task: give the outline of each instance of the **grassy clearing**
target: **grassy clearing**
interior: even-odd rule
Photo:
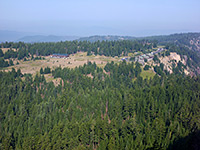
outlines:
[[[157,47],[160,48],[164,48],[165,46],[158,45]]]
[[[1,48],[4,54],[11,48]],[[13,51],[18,51],[14,48],[12,48]]]
[[[128,53],[129,58],[130,57],[133,57],[134,55],[134,53]]]
[[[106,63],[102,64],[97,64],[97,66],[103,69],[105,67]]]
[[[21,69],[21,72],[24,73],[30,73],[34,75],[38,72],[39,72],[41,67],[44,68],[49,67],[52,69],[54,69],[59,66],[63,68],[67,67],[69,68],[73,68],[84,65],[85,64],[89,61],[94,62],[99,66],[102,67],[104,67],[107,62],[112,62],[110,61],[118,62],[119,60],[119,58],[118,57],[112,58],[114,57],[98,56],[100,55],[94,56],[95,55],[89,56],[88,57],[86,52],[78,52],[78,53],[71,55],[70,56],[70,57],[66,59],[58,58],[52,58],[49,56],[45,56],[44,58],[46,59],[42,60],[32,60],[24,61],[20,60],[18,65],[16,65],[1,69],[7,71],[12,69],[13,68],[17,69]]]
[[[51,75],[53,74],[45,74],[44,77],[45,77],[47,82],[50,82],[55,78]]]
[[[86,57],[87,56],[87,52],[79,52],[75,54],[74,53],[74,57]],[[72,56],[73,56],[73,55],[72,54]]]
[[[84,61],[86,59],[82,58],[78,58],[74,59],[74,61]]]
[[[90,58],[95,58],[95,55],[89,55],[91,56],[86,56]]]
[[[149,79],[154,77],[155,73],[151,70],[143,70],[142,68],[141,76],[143,79],[147,79],[145,78]]]
[[[59,85],[61,80],[63,79],[59,78],[54,78],[51,73],[49,74],[45,74],[44,76],[46,80],[46,82],[53,82],[55,86],[58,86]]]

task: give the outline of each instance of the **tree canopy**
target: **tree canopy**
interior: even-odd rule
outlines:
[[[155,76],[150,79],[143,79],[140,75],[141,69],[139,64],[129,63],[124,61],[118,64],[108,63],[104,68],[100,68],[94,63],[89,62],[85,65],[72,69],[59,67],[52,71],[53,78],[61,78],[60,84],[56,86],[51,82],[47,82],[42,74],[38,74],[34,76],[27,74],[22,75],[20,70],[13,69],[9,72],[0,72],[0,118],[1,122],[0,131],[0,148],[3,149],[192,149],[199,141],[194,139],[198,134],[200,127],[199,119],[200,107],[199,91],[200,87],[200,82],[199,77],[190,77],[177,74]]]

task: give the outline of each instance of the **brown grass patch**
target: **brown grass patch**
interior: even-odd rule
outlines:
[[[65,68],[65,67],[72,68],[73,68],[87,64],[88,61],[95,62],[97,65],[98,66],[103,68],[106,64],[108,62],[115,61],[113,62],[118,62],[119,60],[119,58],[115,57],[116,58],[110,57],[96,55],[98,56],[95,56],[93,55],[88,57],[86,52],[79,52],[73,55],[70,55],[70,57],[66,59],[60,58],[52,58],[49,56],[45,56],[44,58],[46,59],[42,60],[38,60],[32,61],[34,60],[24,61],[17,61],[20,63],[17,65],[11,66],[3,69],[6,71],[11,70],[11,68],[20,69],[22,73],[28,73],[35,74],[40,71],[40,68],[51,67],[49,68],[54,69],[58,67]]]
[[[11,48],[1,48],[4,54]],[[14,48],[12,48],[13,51],[18,51]]]

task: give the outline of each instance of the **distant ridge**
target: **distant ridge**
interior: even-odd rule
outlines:
[[[75,40],[79,38],[78,36],[59,36],[51,35],[47,36],[41,35],[35,35],[33,36],[26,36],[21,38],[16,41],[17,42],[21,41],[22,42],[29,43],[44,42],[52,42],[67,41],[71,41]]]
[[[3,42],[7,42],[5,41],[9,42],[13,42],[22,37],[28,35],[26,34],[31,35],[31,33],[21,32],[15,31],[1,30],[0,31],[0,43]]]
[[[19,42],[19,41],[27,43],[47,42],[51,42],[70,41],[76,40],[79,41],[87,41],[91,42],[100,41],[108,41],[135,40],[155,40],[159,43],[168,42],[168,43],[172,43],[176,42],[177,45],[177,43],[181,43],[186,40],[188,45],[188,41],[193,40],[192,38],[194,38],[200,41],[199,35],[200,37],[200,32],[177,33],[166,35],[147,36],[141,37],[127,36],[107,35],[95,35],[86,37],[74,36],[66,36],[48,35],[49,36],[34,33],[22,32],[14,31],[0,30],[0,43],[3,42]]]
[[[150,40],[155,40],[159,42],[173,42],[181,40],[187,37],[189,38],[189,39],[194,37],[196,38],[200,36],[200,32],[190,32],[186,33],[177,33],[166,35],[147,36],[142,37],[126,36],[109,35],[105,36],[96,35],[87,37],[82,37],[77,40],[80,41],[88,41],[92,42],[99,41],[109,41],[126,40],[145,40],[143,39]]]
[[[136,39],[136,37],[126,36],[116,36],[110,35],[104,36],[94,35],[96,36],[83,37],[78,39],[78,41],[87,41],[91,42],[100,41],[110,41],[125,40],[132,40]]]
[[[168,35],[164,35],[152,36],[141,37],[137,39],[144,39],[153,40],[157,40],[159,42],[173,42],[171,43],[175,42],[184,41],[191,42],[189,41],[195,38],[196,38],[200,39],[200,32],[189,32],[187,33],[176,33]]]

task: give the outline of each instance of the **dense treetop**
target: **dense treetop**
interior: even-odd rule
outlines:
[[[52,82],[47,83],[43,75],[37,74],[34,78],[31,74],[22,75],[20,70],[16,71],[14,69],[10,72],[0,72],[0,93],[1,97],[0,104],[0,118],[1,122],[0,131],[0,148],[5,149],[103,149],[182,149],[193,149],[199,141],[195,139],[200,128],[199,118],[200,106],[199,92],[200,86],[200,81],[198,77],[193,78],[177,74],[173,74],[169,75],[164,73],[149,80],[140,77],[140,64],[128,63],[124,61],[117,65],[112,62],[107,64],[104,69],[100,68],[94,63],[88,62],[88,64],[74,69],[64,68],[58,68],[52,71],[52,75],[56,78],[60,77],[62,79],[59,85],[55,87]],[[186,137],[180,141],[178,139]],[[89,73],[92,77],[88,78]]]

